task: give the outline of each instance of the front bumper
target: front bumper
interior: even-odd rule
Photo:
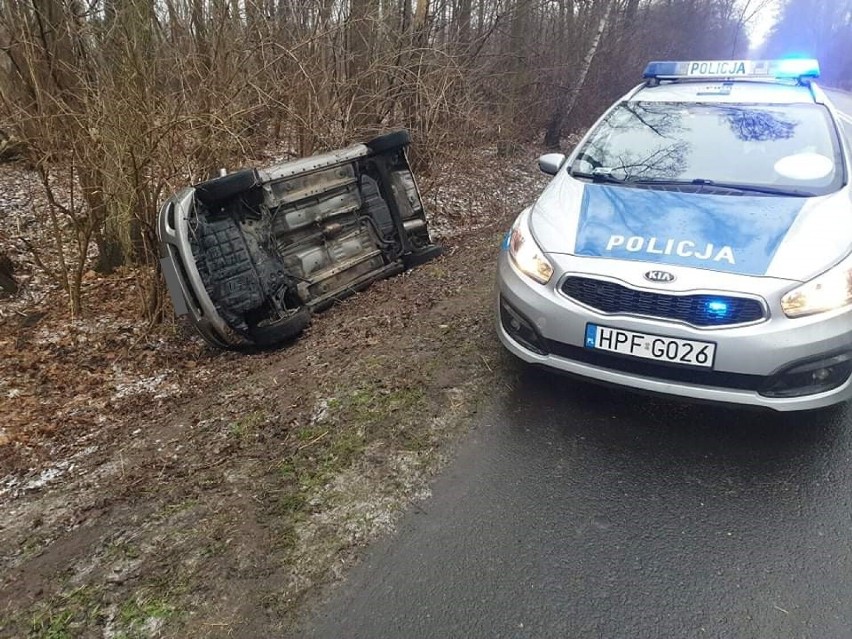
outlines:
[[[504,346],[522,360],[600,382],[655,393],[697,400],[768,408],[779,411],[809,410],[825,407],[852,399],[852,377],[844,373],[846,380],[829,390],[796,396],[768,396],[781,373],[798,364],[836,357],[843,359],[852,355],[852,312],[790,320],[778,311],[766,321],[755,325],[725,328],[702,329],[666,321],[622,315],[606,315],[575,303],[560,292],[553,282],[547,286],[540,286],[521,274],[510,262],[507,252],[502,251],[498,271],[497,332]],[[648,363],[583,348],[586,326],[590,322],[630,331],[661,334],[676,338],[715,342],[717,346],[716,363],[713,371],[673,368],[664,364]],[[501,304],[524,318],[534,333],[508,330],[501,319]],[[577,267],[588,266],[587,258],[573,258]]]
[[[162,271],[172,300],[176,315],[188,315],[192,324],[205,340],[219,348],[228,348],[239,344],[231,331],[216,309],[207,292],[193,256],[190,240],[190,221],[194,204],[195,189],[191,187],[182,190],[165,203],[158,218],[158,236],[160,243]]]

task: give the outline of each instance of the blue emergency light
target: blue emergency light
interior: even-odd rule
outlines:
[[[739,78],[748,79],[794,79],[801,80],[820,77],[819,62],[815,59],[791,58],[776,60],[728,60],[706,61],[654,61],[649,63],[644,72],[645,79],[721,79],[730,80]]]
[[[727,302],[719,300],[713,300],[706,303],[706,311],[710,316],[721,319],[727,316],[729,308]]]

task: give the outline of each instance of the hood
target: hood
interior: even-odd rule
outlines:
[[[814,277],[846,256],[852,248],[852,202],[847,188],[829,196],[810,198],[689,193],[586,183],[575,179],[563,171],[547,187],[531,210],[530,225],[536,240],[544,252],[607,259],[627,260],[681,266],[753,276],[764,276],[803,281]]]

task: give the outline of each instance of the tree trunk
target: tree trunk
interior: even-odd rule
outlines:
[[[507,129],[499,129],[498,151],[502,154],[511,154],[515,149],[517,140],[524,129],[527,115],[525,111],[528,78],[531,70],[528,64],[526,45],[529,39],[532,4],[531,0],[516,0],[511,19],[511,25],[507,64],[506,68],[510,98],[505,106],[503,121],[507,123]]]
[[[408,70],[411,77],[419,78],[421,73],[423,54],[422,49],[428,45],[428,22],[429,0],[416,0],[410,31],[406,36],[410,39],[410,49],[404,57],[404,65]],[[422,134],[426,128],[423,124],[422,113],[418,106],[417,83],[403,93],[400,106],[408,127]],[[428,167],[421,165],[421,170],[426,171]]]
[[[413,43],[416,48],[420,48],[426,45],[428,38],[428,33],[427,24],[429,5],[429,0],[417,0],[412,28],[414,39]]]
[[[548,148],[558,149],[563,129],[569,118],[583,87],[590,68],[600,44],[603,35],[607,28],[614,3],[609,2],[598,24],[589,47],[576,76],[572,73],[564,79],[563,86],[568,88],[561,90],[545,134],[544,143]]]
[[[79,168],[77,173],[84,199],[90,210],[89,214],[95,222],[94,238],[98,249],[98,258],[94,269],[101,274],[108,274],[126,263],[127,253],[118,231],[108,221],[108,209],[104,194],[105,190],[101,185],[97,171]]]
[[[411,25],[412,19],[412,5],[411,0],[403,0],[402,4],[401,31],[403,33],[407,33]]]
[[[10,258],[5,254],[0,254],[0,289],[12,294],[16,294],[18,290],[18,285],[14,277],[14,266]]]
[[[377,13],[374,9],[378,0],[351,0],[350,12],[347,28],[348,49],[347,80],[350,85],[352,109],[352,123],[356,129],[361,130],[369,128],[374,119],[375,109],[369,105],[374,97],[373,84],[373,74],[371,70],[371,46],[374,41],[374,21]]]
[[[466,52],[470,46],[471,34],[472,0],[459,0],[458,8],[457,21],[458,28],[457,35],[457,43],[461,52]]]
[[[101,274],[110,274],[125,263],[124,252],[120,242],[99,230],[95,235],[95,241],[98,248],[98,257],[95,266],[95,270]]]

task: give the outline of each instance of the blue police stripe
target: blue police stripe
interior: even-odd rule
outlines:
[[[576,255],[649,262],[702,268],[751,275],[765,275],[776,251],[807,201],[803,198],[712,195],[590,184],[585,186],[575,246]]]

